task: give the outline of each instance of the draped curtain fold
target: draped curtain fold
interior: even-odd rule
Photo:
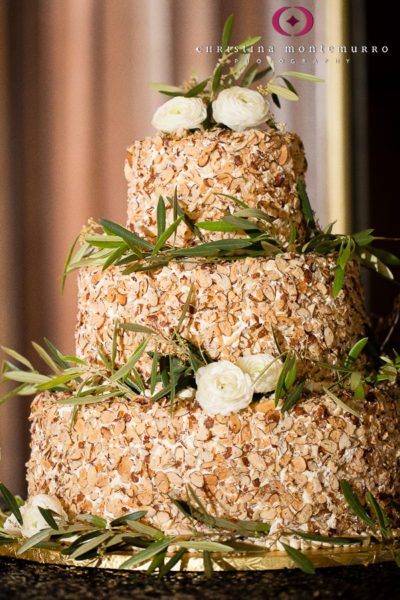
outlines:
[[[249,0],[79,0],[4,0],[0,4],[0,111],[2,126],[0,133],[1,204],[0,305],[1,343],[17,349],[39,364],[30,346],[31,339],[40,342],[45,335],[64,352],[74,353],[73,333],[76,314],[76,277],[69,276],[64,295],[60,294],[61,273],[69,246],[90,216],[108,218],[124,224],[126,217],[126,188],[123,173],[125,149],[131,141],[152,134],[151,117],[162,98],[149,91],[148,83],[152,81],[179,83],[189,75],[193,65],[201,78],[209,74],[217,58],[217,53],[206,52],[206,46],[216,47],[224,20],[232,12],[236,18],[234,41],[259,33],[270,43],[282,44],[271,24],[272,13],[282,4],[278,1]],[[323,192],[324,164],[317,137],[322,133],[324,89],[302,81],[298,86],[303,98],[297,106],[287,106],[281,114],[275,111],[277,117],[299,132],[304,139],[312,168],[308,181],[317,203],[318,212],[324,217]],[[12,401],[0,409],[0,445],[3,450],[0,477],[14,489],[24,490],[24,464],[28,451],[27,416],[30,402],[24,399]],[[319,2],[304,2],[319,18],[319,34],[323,33],[323,17]],[[309,65],[297,69],[319,73],[322,67]],[[315,40],[313,31],[308,37],[307,44]]]

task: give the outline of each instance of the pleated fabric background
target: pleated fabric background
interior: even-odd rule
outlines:
[[[217,53],[206,53],[205,47],[218,44],[224,20],[232,12],[236,18],[233,39],[236,43],[252,35],[262,35],[265,46],[273,44],[277,47],[288,42],[272,29],[271,16],[284,3],[272,0],[0,0],[0,343],[20,351],[39,365],[30,345],[31,339],[40,343],[45,335],[66,354],[74,353],[73,333],[76,313],[76,276],[69,276],[63,297],[60,292],[62,268],[70,245],[90,216],[108,218],[124,224],[126,219],[126,188],[123,173],[125,150],[131,141],[154,133],[150,123],[153,112],[165,98],[150,91],[147,83],[154,81],[178,84],[190,74],[193,65],[201,78],[209,75],[217,59]],[[309,164],[308,187],[321,221],[326,223],[324,142],[325,86],[300,81],[297,86],[302,100],[294,106],[284,101],[285,109],[274,114],[301,135],[305,143]],[[0,409],[0,444],[3,456],[0,465],[0,478],[15,491],[24,491],[24,464],[28,456],[28,430],[29,398],[11,400]],[[318,26],[307,35],[307,45],[324,36],[323,2],[307,0],[301,4],[312,11]],[[322,65],[280,66],[281,71],[295,68],[324,76]],[[195,52],[197,45],[203,47],[202,53]]]

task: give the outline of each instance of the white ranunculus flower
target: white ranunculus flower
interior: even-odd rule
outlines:
[[[6,520],[3,527],[5,531],[11,535],[30,537],[38,532],[42,529],[49,527],[49,526],[41,514],[38,507],[51,510],[58,514],[62,519],[67,520],[67,516],[60,502],[57,497],[44,494],[38,494],[30,498],[24,505],[20,507],[20,511],[23,522],[22,527],[18,522],[14,515],[9,516]],[[60,519],[55,515],[55,521]]]
[[[166,102],[157,109],[152,120],[152,125],[157,129],[167,133],[173,132],[182,129],[192,129],[200,127],[207,116],[207,110],[204,104],[200,98],[188,98],[181,96],[177,96]]]
[[[264,394],[275,390],[283,365],[280,359],[275,359],[271,354],[255,354],[241,357],[235,363],[243,372],[249,375],[253,383],[255,392]]]
[[[241,131],[257,126],[266,121],[269,111],[269,106],[267,102],[259,92],[246,88],[238,86],[233,87],[222,90],[212,104],[214,118],[217,123],[221,123],[234,130]]]
[[[62,519],[67,520],[67,516],[60,502],[57,497],[44,494],[39,494],[30,498],[20,509],[23,522],[22,527],[18,522],[16,518],[12,515],[7,518],[3,527],[5,531],[11,535],[22,535],[24,537],[30,537],[45,528],[49,526],[39,511],[39,507],[54,511],[58,516],[54,516],[56,522]]]
[[[196,376],[197,391],[195,398],[203,409],[208,414],[214,414],[229,415],[246,407],[251,403],[253,394],[253,388],[250,376],[242,371],[239,367],[228,361],[222,360],[222,361],[211,363],[198,369]]]
[[[21,530],[23,537],[29,537],[40,531],[42,529],[43,529],[49,526],[39,511],[39,507],[53,511],[63,519],[67,521],[67,516],[60,502],[57,497],[44,494],[39,494],[30,498],[28,502],[21,508],[21,512],[23,523]],[[58,519],[56,516],[55,518],[56,522]]]

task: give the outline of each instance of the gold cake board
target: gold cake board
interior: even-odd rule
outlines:
[[[313,563],[316,568],[327,567],[374,564],[393,560],[393,553],[400,550],[400,542],[390,548],[384,548],[378,544],[371,544],[364,548],[348,548],[343,551],[343,547],[308,550],[303,552]],[[32,548],[20,555],[16,554],[21,544],[0,546],[0,556],[10,557],[45,564],[53,564],[57,565],[117,569],[132,555],[125,553],[108,554],[100,559],[82,560],[75,560],[54,550]],[[214,571],[239,570],[237,571],[292,569],[297,568],[295,564],[285,552],[279,551],[260,552],[235,554],[224,554],[212,553]],[[199,572],[204,571],[203,556],[198,553],[187,553],[179,563],[173,567],[173,571],[184,571]],[[147,569],[151,560],[128,569],[141,571]]]

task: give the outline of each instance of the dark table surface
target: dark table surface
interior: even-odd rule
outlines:
[[[200,573],[172,573],[162,580],[139,572],[122,572],[110,570],[42,565],[26,561],[0,557],[0,599],[43,600],[78,600],[82,599],[109,600],[145,600],[156,599],[193,600],[197,599],[232,600],[237,598],[248,600],[293,600],[348,598],[359,600],[393,600],[400,599],[400,569],[393,563],[365,566],[339,567],[318,569],[316,575],[307,575],[297,570],[287,570],[263,572],[218,572],[209,581]]]

